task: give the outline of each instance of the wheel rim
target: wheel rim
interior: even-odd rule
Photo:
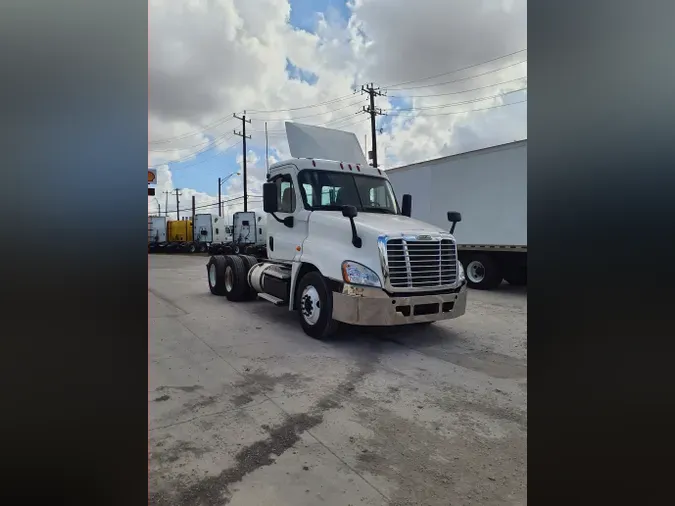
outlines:
[[[228,292],[231,292],[233,288],[234,283],[233,279],[234,277],[232,268],[229,266],[227,266],[225,272],[225,287]]]
[[[485,266],[480,262],[475,260],[470,262],[466,270],[466,274],[469,280],[473,283],[481,283],[485,278]]]
[[[216,268],[215,264],[211,264],[209,267],[209,282],[212,287],[215,287],[217,281]]]
[[[315,325],[319,319],[321,311],[319,294],[315,287],[308,285],[303,291],[301,297],[300,308],[304,321],[311,325]]]

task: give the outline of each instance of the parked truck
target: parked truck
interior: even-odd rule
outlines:
[[[425,324],[461,316],[465,312],[467,293],[464,271],[458,259],[455,238],[445,227],[431,225],[410,217],[412,197],[404,194],[399,206],[386,172],[368,166],[355,134],[319,127],[285,123],[292,159],[271,165],[263,189],[263,206],[267,221],[265,255],[213,255],[206,264],[210,292],[236,302],[258,298],[297,312],[303,329],[309,336],[319,339],[327,338],[336,331],[340,323],[371,326]],[[462,217],[451,211],[445,216],[456,224]]]
[[[233,214],[233,235],[232,239],[233,249],[234,253],[242,253],[247,252],[261,254],[266,244],[266,217],[263,213],[246,211],[248,212],[238,212]]]
[[[148,216],[148,252],[155,252],[160,249],[163,248],[167,241],[167,221],[165,216]]]
[[[459,258],[465,269],[469,287],[481,289],[491,289],[500,285],[504,279],[511,285],[526,285],[527,279],[527,140],[523,140],[391,169],[386,171],[395,191],[410,193],[415,201],[411,215],[420,220],[443,227],[448,204],[461,213],[463,218],[462,226],[456,234]]]
[[[201,213],[194,216],[194,235],[195,249],[200,252],[204,253],[210,249],[212,244],[225,244],[231,241],[231,233],[227,236],[231,229],[225,222],[223,218],[209,213]]]

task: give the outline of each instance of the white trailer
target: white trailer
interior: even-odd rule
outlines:
[[[248,249],[264,247],[266,243],[266,217],[263,212],[244,211],[233,213],[233,233],[232,242],[235,253],[243,252]]]
[[[200,252],[206,252],[212,244],[221,244],[227,242],[227,226],[223,218],[209,213],[201,213],[195,215],[193,226],[194,240]]]
[[[162,216],[148,216],[148,243],[150,244],[155,243],[153,244],[165,243],[167,239],[167,222],[166,217]]]
[[[464,271],[458,259],[455,239],[446,227],[435,226],[410,218],[411,196],[405,194],[400,207],[385,172],[367,165],[356,136],[352,133],[311,126],[285,123],[292,159],[271,165],[263,190],[263,207],[267,220],[266,233],[250,228],[259,224],[257,213],[241,214],[234,220],[235,238],[266,236],[265,256],[239,255],[213,255],[206,266],[210,292],[237,302],[259,298],[297,312],[304,331],[314,338],[323,339],[331,335],[341,323],[371,326],[426,324],[459,317],[465,313],[467,293]]]
[[[407,193],[412,195],[414,200],[412,216],[420,220],[441,227],[445,226],[448,206],[462,214],[462,224],[455,234],[459,252],[459,257],[465,269],[469,286],[481,289],[489,289],[498,286],[504,279],[514,285],[526,285],[527,278],[527,140],[523,140],[391,169],[385,171],[397,194]]]

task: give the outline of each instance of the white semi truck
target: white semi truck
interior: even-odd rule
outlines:
[[[469,287],[480,289],[493,289],[505,280],[511,285],[525,285],[527,281],[527,140],[523,140],[391,169],[386,172],[395,190],[411,194],[415,202],[412,211],[413,217],[440,227],[444,225],[447,205],[462,213],[463,222],[456,235],[459,258],[465,269]]]
[[[411,196],[404,195],[400,207],[385,171],[368,166],[355,134],[325,128],[285,123],[292,159],[274,164],[269,169],[267,181],[263,186],[263,205],[267,220],[265,258],[248,255],[213,255],[207,264],[208,283],[211,293],[227,297],[231,302],[260,298],[298,313],[302,327],[310,337],[325,339],[337,330],[339,323],[372,326],[422,324],[458,317],[465,313],[467,290],[463,268],[458,260],[454,236],[444,228],[410,218]],[[447,218],[456,224],[461,218],[458,213],[446,213]]]

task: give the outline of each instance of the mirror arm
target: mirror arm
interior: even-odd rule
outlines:
[[[357,248],[361,248],[362,246],[362,240],[358,235],[356,229],[355,223],[353,217],[349,217],[350,221],[352,233],[352,244]]]
[[[293,223],[292,216],[290,216],[284,219],[279,218],[275,213],[271,212],[267,214],[269,214],[278,222],[284,224],[286,227],[291,228],[293,227]],[[291,220],[288,219],[291,218]]]

